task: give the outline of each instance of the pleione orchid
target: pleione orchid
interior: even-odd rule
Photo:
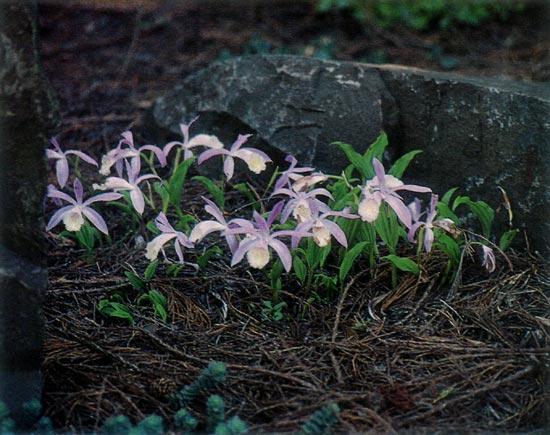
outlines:
[[[283,187],[290,187],[291,181],[295,181],[305,176],[301,174],[312,172],[316,169],[315,168],[309,167],[296,167],[298,162],[296,158],[292,155],[288,155],[284,160],[290,163],[289,168],[281,173],[274,186],[274,190],[277,190]]]
[[[45,151],[48,158],[56,161],[56,175],[58,183],[61,188],[65,187],[69,177],[69,163],[67,159],[67,156],[72,154],[78,157],[84,161],[97,167],[99,163],[94,159],[83,152],[75,150],[71,150],[63,151],[60,146],[56,138],[51,138],[51,143],[55,149],[49,149]]]
[[[160,178],[153,174],[139,175],[141,168],[141,164],[139,159],[132,159],[131,163],[125,162],[128,179],[126,179],[119,177],[108,177],[102,185],[94,185],[94,188],[101,190],[112,190],[116,192],[121,191],[129,191],[132,204],[135,210],[141,215],[144,211],[145,205],[144,195],[139,186],[139,184],[146,180],[155,178],[160,180]]]
[[[489,273],[491,273],[495,271],[496,267],[496,260],[495,255],[493,249],[485,245],[482,245],[482,251],[483,257],[482,262],[482,266],[484,266]]]
[[[420,221],[420,217],[424,214],[419,211],[419,202],[417,198],[413,203],[409,205],[409,210],[411,210],[411,216],[415,223],[409,228],[408,235],[408,239],[411,243],[415,241],[415,234],[418,229],[422,227],[424,228],[424,232],[423,245],[426,251],[430,253],[434,239],[434,220],[437,215],[437,211],[436,206],[437,206],[438,196],[432,193],[429,212],[427,214],[425,221]]]
[[[234,173],[235,158],[243,160],[247,165],[251,172],[258,174],[266,169],[266,163],[273,161],[263,152],[254,148],[241,148],[251,135],[239,135],[236,141],[234,142],[229,150],[225,149],[209,149],[200,154],[197,163],[200,165],[205,161],[215,156],[220,155],[226,156],[225,157],[223,165],[223,170],[227,180],[231,179]]]
[[[403,201],[403,199],[397,192],[401,190],[422,193],[428,193],[432,190],[424,186],[412,185],[407,185],[391,174],[386,174],[382,163],[377,159],[373,157],[373,165],[375,172],[375,177],[367,182],[362,190],[362,198],[358,207],[358,212],[362,220],[368,222],[374,222],[378,217],[381,204],[384,202],[392,208],[401,222],[409,229],[412,224],[411,212]]]
[[[86,219],[100,231],[107,235],[108,233],[108,228],[102,216],[89,205],[98,202],[108,202],[120,199],[122,195],[118,193],[105,193],[94,196],[83,202],[83,186],[79,179],[75,178],[73,184],[75,199],[67,194],[58,190],[52,185],[48,186],[48,191],[47,196],[51,198],[56,198],[70,203],[72,205],[65,206],[55,212],[49,221],[46,228],[48,231],[55,227],[62,221],[68,231],[75,232],[80,230]]]
[[[223,143],[215,136],[212,135],[202,134],[197,135],[190,139],[189,131],[191,126],[198,118],[194,118],[189,124],[180,124],[179,126],[183,136],[183,142],[177,141],[172,141],[166,144],[163,149],[164,154],[167,158],[171,150],[175,147],[179,147],[184,150],[183,159],[187,160],[193,156],[192,148],[199,146],[216,149],[220,149],[224,147]]]
[[[285,270],[289,272],[292,266],[292,257],[289,249],[287,245],[277,238],[287,236],[293,236],[298,238],[311,236],[311,234],[305,232],[293,230],[283,230],[271,232],[271,226],[283,207],[283,202],[281,201],[274,206],[267,219],[262,216],[256,211],[253,212],[253,221],[247,221],[242,219],[233,221],[238,225],[223,232],[224,235],[240,235],[244,236],[235,252],[233,254],[231,267],[241,262],[245,255],[251,267],[261,269],[265,267],[271,259],[270,248],[274,250],[280,259]]]
[[[438,195],[432,194],[431,196],[430,209],[426,212],[420,212],[420,202],[418,198],[408,205],[413,222],[408,232],[408,241],[415,243],[415,233],[421,228],[425,229],[424,230],[423,246],[426,252],[430,253],[435,237],[434,228],[440,228],[451,235],[456,238],[459,234],[459,233],[453,221],[448,218],[444,218],[436,220],[437,214]],[[425,221],[420,221],[421,215],[427,214]]]
[[[349,219],[358,219],[358,215],[350,213],[348,208],[341,211],[328,210],[321,214],[317,204],[312,204],[312,214],[307,220],[303,221],[297,225],[296,230],[301,233],[312,231],[313,237],[313,241],[320,247],[324,247],[328,245],[333,236],[341,246],[348,248],[348,244],[346,236],[344,232],[338,224],[327,218],[331,216],[336,217],[341,217]],[[294,237],[292,240],[292,247],[297,247],[299,238]]]
[[[328,212],[331,210],[327,205],[317,198],[317,196],[324,196],[330,199],[333,199],[332,194],[327,190],[323,188],[319,188],[313,189],[307,192],[301,190],[297,191],[291,187],[290,189],[286,188],[281,188],[274,191],[272,196],[279,195],[284,195],[290,198],[286,203],[282,211],[281,218],[282,223],[286,222],[290,215],[299,223],[310,219],[313,214],[312,208],[319,210],[322,212]]]
[[[145,257],[151,261],[156,260],[160,251],[162,250],[166,244],[172,240],[174,240],[174,247],[180,263],[183,264],[184,262],[182,247],[189,248],[193,248],[194,244],[191,242],[186,234],[180,231],[175,230],[168,220],[165,214],[161,212],[155,219],[155,225],[162,232],[150,242],[147,244]]]
[[[116,148],[110,151],[102,157],[101,167],[99,173],[106,176],[110,174],[111,168],[115,163],[118,176],[122,178],[123,164],[123,159],[131,159],[132,163],[140,160],[140,156],[143,151],[152,151],[157,157],[162,167],[166,166],[167,163],[165,155],[162,149],[154,145],[144,145],[139,148],[135,148],[132,131],[126,131],[121,134],[122,138],[119,142]],[[127,148],[122,148],[123,144],[127,146]]]
[[[199,242],[209,234],[219,231],[224,231],[230,228],[228,223],[225,218],[222,211],[219,208],[214,202],[204,197],[201,198],[207,203],[204,210],[215,218],[215,220],[210,220],[199,222],[192,230],[189,237],[190,241],[194,243]],[[235,235],[225,234],[225,238],[232,254],[235,252],[238,246],[238,241]]]

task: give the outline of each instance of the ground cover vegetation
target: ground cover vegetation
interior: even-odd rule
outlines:
[[[193,132],[192,119],[182,120],[182,135],[159,147],[150,145],[142,123],[152,98],[180,76],[171,66],[175,53],[185,72],[221,57],[223,50],[240,54],[254,32],[238,33],[245,19],[264,20],[266,12],[256,11],[251,18],[238,13],[238,27],[203,16],[197,11],[176,15],[138,15],[129,39],[122,29],[132,29],[133,21],[123,14],[78,13],[72,18],[91,28],[59,45],[51,45],[65,30],[62,18],[71,10],[51,8],[56,23],[45,43],[46,66],[66,108],[64,126],[48,152],[52,165],[47,212],[51,286],[45,298],[46,336],[44,355],[44,411],[58,431],[128,433],[135,431],[215,432],[218,423],[234,420],[237,430],[321,433],[327,430],[396,433],[408,429],[432,431],[440,428],[476,431],[538,428],[545,420],[545,362],[548,351],[548,273],[537,254],[506,249],[515,231],[492,234],[492,222],[495,217],[514,223],[504,195],[501,206],[462,196],[460,189],[433,193],[428,187],[406,185],[406,167],[414,153],[390,163],[383,158],[387,140],[383,134],[366,154],[356,154],[351,143],[331,145],[348,156],[351,165],[341,174],[320,174],[289,157],[286,162],[269,162],[269,156],[247,149],[245,135],[224,144],[206,132]],[[335,58],[343,56],[337,43],[310,44],[317,35],[310,23],[300,27],[314,36],[297,49],[316,54],[323,47]],[[201,375],[216,361],[223,365],[224,381],[197,388]],[[263,49],[262,40],[281,50],[288,35],[263,33],[248,50]],[[200,36],[189,26],[176,26],[181,38],[166,38],[165,32],[182,18],[195,20]],[[207,178],[200,167],[217,163],[222,182]],[[268,185],[259,183],[254,171],[274,174]],[[190,390],[198,394],[191,400],[177,400]],[[171,44],[185,39],[187,52]],[[148,44],[162,50],[151,59]],[[285,19],[298,17],[293,7]],[[400,39],[407,46],[411,34]],[[78,50],[83,42],[90,52]],[[386,56],[396,56],[391,46]]]

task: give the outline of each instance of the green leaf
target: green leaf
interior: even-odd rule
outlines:
[[[169,195],[170,201],[176,208],[180,208],[183,185],[185,181],[189,167],[193,164],[197,157],[192,157],[180,163],[173,173],[170,179],[169,184],[167,188]]]
[[[352,267],[356,259],[360,254],[364,248],[367,244],[367,242],[360,242],[347,251],[340,265],[339,278],[340,282],[344,282],[344,281]]]
[[[515,230],[510,230],[502,234],[502,235],[499,242],[499,248],[503,251],[507,250],[509,247],[511,243],[519,231],[518,229],[513,229]]]
[[[369,168],[369,164],[367,160],[360,154],[355,151],[351,145],[341,142],[334,142],[333,144],[339,146],[343,151],[350,162],[354,168],[356,168],[363,178],[366,179],[372,178],[373,175],[369,175],[373,172],[372,168]]]
[[[224,193],[216,183],[212,180],[206,177],[202,176],[195,176],[191,179],[198,181],[204,185],[210,193],[213,196],[214,200],[221,210],[225,209],[224,208],[224,202],[225,200]]]
[[[439,199],[439,203],[449,204],[451,198],[458,189],[458,187],[454,187],[447,191],[441,199]]]
[[[197,259],[197,263],[200,269],[203,270],[206,266],[208,262],[213,255],[222,255],[223,251],[222,250],[219,246],[213,246],[213,247],[206,250],[203,255],[202,255]]]
[[[128,279],[129,279],[130,283],[135,290],[142,291],[146,289],[146,282],[141,278],[137,275],[129,271],[124,272],[124,273]]]
[[[480,222],[482,227],[482,233],[485,238],[490,238],[491,228],[494,218],[494,211],[486,202],[482,201],[472,201],[469,197],[465,196],[458,196],[455,200],[453,204],[453,211],[462,204],[467,205],[470,209],[472,213],[474,213]]]
[[[158,264],[158,258],[148,265],[144,273],[144,277],[147,281],[151,279],[152,279],[155,274]]]
[[[459,224],[459,220],[455,213],[451,210],[447,203],[442,202],[438,202],[436,206],[438,213],[439,218],[447,218],[451,219],[457,226]]]
[[[104,315],[125,319],[129,321],[130,325],[134,326],[134,319],[130,309],[125,305],[120,303],[114,302],[109,301],[104,299],[99,301],[98,308],[99,312]]]
[[[166,213],[170,202],[170,194],[167,187],[170,184],[167,182],[162,183],[158,181],[157,181],[153,183],[153,188],[156,193],[161,197],[162,205],[162,209],[163,213]]]
[[[414,273],[412,274],[418,275],[420,271],[418,264],[412,260],[408,258],[400,257],[396,255],[391,254],[386,256],[381,257],[382,259],[386,259],[390,260],[395,267],[402,271],[409,272]]]
[[[435,246],[440,249],[446,254],[449,259],[453,264],[458,265],[460,261],[461,253],[460,247],[458,243],[452,238],[446,234],[442,232],[437,232],[437,242]]]
[[[294,255],[293,260],[293,269],[297,277],[301,284],[304,284],[306,278],[307,270],[307,269],[303,261],[302,261],[298,255]]]
[[[253,193],[250,189],[246,183],[238,183],[233,186],[234,189],[246,195],[247,198],[250,202],[255,203],[256,199]]]
[[[388,144],[388,138],[386,133],[382,131],[376,140],[369,147],[365,153],[363,157],[369,166],[369,171],[367,179],[371,179],[375,176],[375,172],[372,163],[373,158],[377,157],[376,158],[381,161],[382,160],[384,151]]]
[[[388,173],[400,179],[404,172],[416,155],[417,155],[423,152],[420,150],[413,150],[400,157],[397,161],[393,164]]]

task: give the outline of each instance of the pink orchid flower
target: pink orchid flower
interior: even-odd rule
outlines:
[[[56,160],[56,174],[59,185],[62,189],[66,185],[69,175],[69,164],[67,158],[67,156],[71,154],[75,155],[84,161],[97,167],[98,163],[91,157],[81,151],[73,150],[62,151],[62,150],[58,142],[55,138],[51,138],[51,143],[55,149],[50,149],[46,150],[46,154],[49,159]]]
[[[323,247],[327,246],[333,236],[342,246],[347,248],[348,244],[344,231],[334,222],[328,219],[329,216],[343,217],[349,219],[355,219],[360,217],[355,214],[349,213],[349,208],[339,211],[328,210],[321,214],[320,210],[316,204],[312,204],[312,216],[308,219],[298,224],[295,231],[302,232],[312,231],[314,241],[319,247]],[[299,242],[299,237],[292,237],[292,248],[297,247]]]
[[[496,260],[495,255],[493,249],[485,245],[482,245],[483,257],[482,266],[484,266],[489,273],[491,273],[495,271],[496,267]]]
[[[222,149],[210,149],[203,152],[199,157],[197,163],[201,164],[212,157],[219,155],[224,155],[225,157],[223,168],[227,180],[231,179],[234,173],[234,158],[238,158],[244,161],[252,172],[258,174],[266,169],[266,163],[273,161],[263,152],[254,148],[241,148],[251,135],[239,135],[237,139],[232,145],[230,150]]]
[[[292,257],[289,248],[277,238],[284,236],[289,236],[308,237],[312,234],[293,230],[284,230],[271,232],[271,226],[275,219],[279,214],[283,206],[283,201],[279,201],[273,208],[267,219],[255,211],[253,215],[254,221],[247,221],[243,219],[235,219],[234,222],[239,226],[224,231],[223,235],[234,235],[238,234],[246,236],[240,242],[238,247],[234,253],[232,259],[231,266],[237,264],[246,256],[251,267],[261,269],[267,265],[271,259],[270,248],[274,250],[280,258],[284,268],[288,273],[292,266]]]
[[[315,169],[311,167],[306,167],[296,168],[297,163],[297,159],[291,155],[288,155],[284,160],[290,163],[289,168],[285,171],[283,171],[275,184],[274,191],[284,187],[289,187],[291,180],[295,181],[302,177],[303,177],[303,173],[311,172]]]
[[[412,224],[411,212],[404,203],[402,197],[396,192],[400,190],[405,190],[424,193],[431,192],[430,188],[416,185],[405,185],[403,182],[392,175],[386,174],[383,165],[378,159],[374,158],[373,165],[376,175],[375,177],[367,182],[363,189],[363,197],[358,206],[358,213],[363,221],[374,222],[377,218],[379,213],[379,209],[382,202],[387,203],[395,212],[400,221],[409,229]]]
[[[411,243],[415,241],[414,237],[416,232],[419,228],[424,227],[424,234],[423,245],[426,251],[430,253],[434,239],[434,233],[433,228],[436,226],[434,220],[437,214],[436,208],[438,200],[438,196],[434,194],[431,195],[430,209],[425,220],[426,221],[420,221],[420,217],[425,213],[420,211],[420,201],[416,197],[414,202],[409,205],[409,210],[411,210],[411,216],[415,223],[410,226],[408,233],[408,239]]]
[[[309,219],[313,216],[312,208],[315,208],[323,212],[327,212],[331,211],[328,206],[316,197],[320,195],[333,199],[333,198],[329,191],[323,188],[312,189],[310,192],[298,191],[293,188],[289,189],[285,188],[281,188],[274,191],[272,195],[282,194],[291,198],[286,204],[283,209],[280,222],[285,223],[290,214],[300,223]]]
[[[157,259],[159,251],[162,250],[165,244],[174,239],[174,247],[180,263],[183,264],[184,262],[182,247],[191,248],[195,246],[184,233],[176,230],[172,227],[164,213],[160,212],[155,221],[156,227],[162,232],[150,242],[147,244],[146,251],[146,258],[153,262],[156,258]]]
[[[126,131],[121,134],[122,138],[119,142],[116,148],[110,151],[102,157],[102,163],[99,173],[106,176],[110,174],[111,167],[115,164],[118,176],[122,178],[123,166],[123,159],[139,160],[140,156],[143,151],[152,151],[157,157],[162,167],[167,165],[166,157],[162,149],[154,145],[145,145],[137,149],[134,144],[133,135],[131,131]],[[121,146],[126,144],[127,148]]]
[[[189,132],[190,126],[199,118],[195,118],[188,124],[179,124],[183,137],[183,142],[173,141],[166,144],[163,149],[164,155],[167,157],[173,147],[178,146],[184,150],[183,159],[187,160],[193,156],[192,148],[199,146],[216,149],[220,149],[224,147],[217,137],[212,135],[201,134],[197,135],[190,139],[189,136]]]
[[[88,219],[94,226],[104,234],[108,234],[108,229],[106,224],[101,215],[90,207],[92,203],[100,201],[106,201],[105,202],[118,200],[123,195],[116,193],[106,193],[97,195],[90,198],[83,202],[83,188],[79,179],[75,178],[73,185],[75,199],[65,193],[58,190],[52,185],[48,186],[48,197],[53,198],[60,199],[70,203],[71,205],[63,207],[55,212],[49,221],[46,229],[49,231],[63,221],[66,229],[75,232],[80,230],[85,221],[84,217]]]
[[[218,231],[224,231],[230,228],[230,224],[225,219],[223,213],[214,202],[211,201],[204,197],[201,198],[208,204],[204,207],[206,211],[215,218],[215,220],[211,220],[199,222],[192,230],[189,237],[190,241],[194,243],[199,242],[210,233]],[[230,235],[226,234],[225,237],[232,254],[235,252],[238,246],[238,241],[235,235]]]
[[[143,213],[145,204],[144,196],[139,186],[140,183],[148,179],[160,179],[157,175],[150,174],[139,176],[139,174],[141,167],[140,159],[132,159],[130,165],[126,160],[126,171],[128,176],[128,180],[121,177],[108,177],[103,185],[95,185],[93,187],[101,190],[126,191],[130,191],[130,198],[135,210],[141,215]]]

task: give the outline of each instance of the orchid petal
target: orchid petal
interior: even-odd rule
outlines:
[[[78,205],[77,201],[65,193],[60,191],[54,187],[50,185],[48,189],[47,197],[61,199],[70,203],[74,205],[74,206]]]
[[[189,149],[198,146],[202,146],[214,149],[223,149],[224,147],[223,143],[214,135],[200,134],[193,137],[189,142],[184,145],[184,148]]]
[[[232,153],[237,151],[243,144],[247,142],[249,137],[253,135],[249,134],[245,135],[239,134],[237,139],[232,145],[230,149],[230,150]]]
[[[104,220],[101,215],[90,207],[83,207],[82,212],[95,227],[102,232],[108,236],[108,229],[106,224]]]
[[[123,195],[118,193],[112,192],[108,192],[110,193],[105,193],[96,195],[84,201],[83,206],[87,206],[95,202],[102,201],[106,202],[115,201],[123,197]]]
[[[182,250],[180,244],[177,239],[176,240],[174,243],[174,247],[180,263],[182,264],[184,263],[184,259]]]
[[[154,145],[145,145],[139,148],[140,153],[143,150],[148,150],[153,152],[157,157],[157,158],[161,164],[162,167],[166,166],[167,162],[166,157],[162,149]]]
[[[323,224],[334,238],[339,242],[342,246],[347,248],[348,244],[347,243],[347,239],[343,230],[334,222],[324,219],[322,221]]]
[[[62,189],[66,184],[68,179],[69,173],[69,165],[67,159],[63,157],[63,158],[58,159],[56,163],[56,174],[59,185]]]
[[[280,201],[274,205],[268,217],[267,222],[268,227],[272,227],[271,226],[277,217],[281,212],[282,209],[284,205],[284,201]]]
[[[179,146],[184,147],[184,144],[181,142],[177,141],[173,141],[168,143],[163,147],[163,154],[166,156],[168,156],[171,150],[174,146]]]
[[[428,193],[433,191],[430,188],[422,186],[416,185],[409,185],[403,184],[403,185],[396,187],[392,188],[392,191],[402,190],[406,190],[414,192],[423,193]]]
[[[225,159],[224,163],[223,168],[225,176],[228,181],[232,178],[234,171],[234,159],[229,154]]]
[[[431,228],[427,228],[425,229],[424,240],[424,245],[426,252],[430,253],[434,239],[434,232]]]
[[[156,218],[155,219],[155,224],[156,226],[161,232],[166,233],[175,233],[176,231],[169,222],[166,216],[163,212],[160,212]]]
[[[244,238],[240,243],[233,255],[231,263],[231,267],[239,263],[243,259],[246,252],[260,241],[256,238],[248,238],[250,239]]]
[[[97,167],[98,165],[97,161],[83,152],[74,150],[69,150],[65,152],[66,155],[71,154],[75,155],[84,161]]]
[[[202,196],[201,197],[207,204],[205,207],[205,211],[211,215],[217,220],[221,223],[226,223],[223,213],[216,204],[212,201]]]
[[[227,226],[220,223],[216,221],[211,220],[207,221],[204,221],[197,224],[193,229],[190,234],[189,238],[191,242],[199,242],[205,237],[209,234],[216,231],[222,231],[227,229]]]
[[[400,200],[396,198],[391,196],[384,197],[384,201],[392,208],[401,222],[408,228],[411,228],[412,222],[410,211],[404,203]]]
[[[141,215],[144,211],[145,203],[143,194],[140,189],[136,188],[131,190],[130,191],[130,195],[131,201],[136,211]]]
[[[280,241],[275,239],[271,239],[268,243],[275,251],[281,260],[286,272],[289,272],[292,266],[292,257],[289,249],[284,243]]]
[[[270,229],[270,225],[268,223],[265,218],[256,211],[253,211],[253,217],[257,227],[260,232],[265,234],[269,234]]]
[[[167,242],[176,237],[176,233],[171,233],[167,234],[163,233],[154,238],[152,241],[147,244],[146,258],[151,261],[153,261],[158,257],[158,253]]]
[[[75,194],[75,198],[78,204],[82,204],[83,194],[83,188],[82,184],[78,178],[75,178],[73,184],[73,189]]]
[[[60,209],[56,211],[50,219],[47,225],[46,230],[49,231],[60,223],[65,215],[66,214],[76,207],[72,206],[65,206]]]
[[[107,189],[116,190],[127,190],[131,191],[131,190],[135,189],[135,186],[130,183],[126,180],[122,178],[118,177],[108,177],[105,181],[104,185]]]
[[[201,164],[212,157],[219,155],[228,155],[229,153],[230,152],[225,149],[209,149],[205,151],[204,151],[199,155],[197,160],[197,164]]]

